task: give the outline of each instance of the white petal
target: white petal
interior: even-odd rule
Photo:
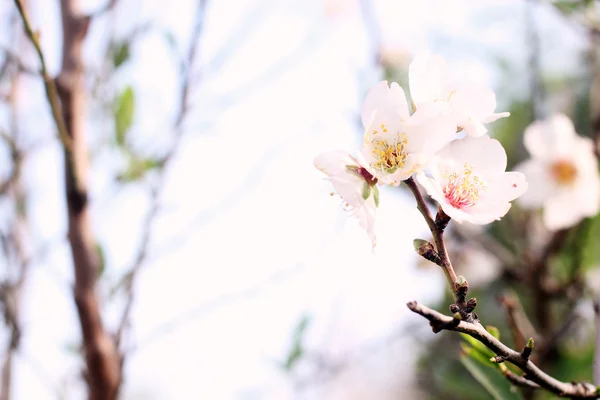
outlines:
[[[346,165],[358,165],[356,159],[347,152],[339,150],[335,150],[333,151],[323,152],[316,157],[313,163],[315,167],[330,176],[334,176],[347,173]]]
[[[572,198],[569,194],[562,194],[562,195],[549,198],[545,204],[543,215],[544,224],[548,230],[554,231],[571,227],[580,222],[584,217],[581,211],[578,207],[573,207]]]
[[[408,106],[403,89],[395,82],[389,88],[387,81],[381,81],[370,89],[363,103],[361,114],[361,119],[365,130],[369,130],[372,124],[375,112],[378,111],[386,116],[387,119],[407,119],[409,116]]]
[[[542,207],[545,201],[555,193],[557,188],[554,183],[554,179],[550,174],[550,170],[547,164],[541,160],[533,159],[529,159],[517,165],[515,169],[524,174],[529,184],[529,188],[518,200],[519,205],[529,209]]]
[[[480,136],[488,132],[483,124],[492,122],[499,118],[505,117],[511,115],[508,113],[501,113],[495,114],[496,104],[496,97],[493,91],[488,88],[479,86],[468,86],[456,90],[450,97],[450,104],[456,111],[458,116],[460,117],[459,124],[470,136]]]
[[[438,55],[432,55],[425,52],[417,55],[409,67],[409,82],[411,98],[417,107],[429,102],[432,102],[437,99],[443,99],[447,97],[446,80],[446,64],[443,58]]]
[[[489,123],[493,122],[501,118],[509,117],[510,116],[510,112],[502,112],[500,113],[494,113],[490,114],[486,117],[482,119],[482,122],[486,124]]]
[[[358,219],[359,224],[367,233],[372,242],[372,246],[375,247],[376,245],[376,207],[373,195],[372,194],[362,206],[352,211],[353,215]]]
[[[422,172],[416,173],[417,182],[426,190],[427,194],[439,203],[445,202],[445,200],[443,192],[439,182],[434,179],[428,177]]]
[[[519,172],[505,172],[494,181],[489,183],[490,187],[484,196],[492,199],[496,202],[510,202],[523,195],[528,189],[529,185],[525,175]]]
[[[449,173],[463,171],[465,163],[473,167],[474,174],[486,179],[494,179],[506,170],[507,158],[506,153],[500,142],[487,136],[477,137],[467,137],[452,142],[438,153],[438,165],[443,174],[445,169]]]
[[[453,140],[456,136],[456,125],[455,116],[451,113],[447,104],[441,102],[427,104],[417,110],[410,119],[408,124],[405,124],[402,129],[407,135],[407,144],[406,148],[408,152],[418,152],[432,155],[440,150]]]
[[[534,122],[526,129],[524,136],[524,143],[527,150],[533,157],[547,160],[568,157],[571,151],[576,135],[572,122],[565,114],[556,114],[547,119]]]
[[[573,195],[576,199],[575,203],[581,211],[584,216],[595,216],[600,210],[600,178],[597,173],[595,176],[590,176],[580,181],[574,191]]]

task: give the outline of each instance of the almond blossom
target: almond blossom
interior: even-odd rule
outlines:
[[[430,164],[431,177],[427,177],[424,173],[417,174],[418,181],[426,190],[429,195],[439,203],[445,213],[453,219],[460,223],[464,221],[480,225],[487,224],[502,217],[507,213],[511,206],[510,202],[523,194],[527,189],[528,185],[524,175],[518,172],[505,172],[507,161],[506,153],[500,142],[485,135],[480,137],[467,137],[463,139],[455,140],[437,154]]]
[[[500,118],[510,116],[509,112],[495,113],[496,105],[496,97],[492,90],[486,87],[472,85],[460,87],[451,83],[447,76],[447,67],[443,58],[438,55],[424,52],[417,55],[409,67],[409,84],[412,101],[417,110],[431,103],[446,103],[452,110],[455,116],[458,127],[465,130],[469,136],[480,136],[486,134],[487,130],[484,125]]]
[[[394,185],[398,185],[413,174],[423,169],[430,158],[454,138],[456,131],[456,125],[449,109],[441,104],[432,104],[422,108],[411,116],[403,89],[396,83],[392,83],[389,88],[387,81],[382,81],[373,87],[369,92],[363,104],[361,115],[362,122],[365,130],[363,154],[374,175],[383,183]]]
[[[375,225],[376,208],[379,206],[379,191],[376,185],[377,180],[371,172],[365,160],[359,155],[355,157],[344,151],[330,151],[322,153],[315,158],[314,163],[315,167],[325,173],[329,178],[335,189],[344,202],[347,210],[351,212],[358,220],[361,227],[366,230],[374,248],[376,244]],[[332,196],[336,193],[331,192]]]
[[[592,140],[577,135],[571,120],[565,114],[555,114],[547,119],[532,123],[526,130],[524,136],[524,145],[532,157],[518,165],[517,169],[526,175],[531,185],[530,190],[518,202],[525,208],[543,208],[543,224],[550,230],[557,230],[573,226],[584,218],[597,214],[600,210],[600,178]]]

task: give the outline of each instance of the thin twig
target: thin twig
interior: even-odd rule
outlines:
[[[527,338],[532,337],[539,338],[539,336],[524,312],[522,307],[516,295],[512,293],[505,293],[498,298],[498,302],[503,306],[506,311],[507,320],[512,332],[516,348],[522,348],[525,346]]]
[[[417,207],[423,216],[433,236],[435,242],[437,253],[439,257],[439,261],[438,265],[443,269],[453,294],[455,293],[459,280],[451,263],[446,245],[444,239],[444,227],[442,227],[433,219],[426,202],[413,177],[411,177],[404,181],[416,199]],[[447,225],[447,220],[445,224]]]
[[[434,332],[438,329],[443,330],[449,330],[464,333],[479,341],[495,353],[500,360],[511,363],[521,369],[526,374],[526,378],[543,388],[559,396],[577,399],[595,399],[600,398],[600,393],[597,392],[594,385],[587,383],[568,383],[562,382],[545,373],[532,362],[524,358],[521,353],[511,349],[488,332],[484,328],[481,324],[462,321],[455,325],[453,317],[447,316],[418,303],[414,301],[407,304],[408,308],[413,312],[422,316],[429,320]]]
[[[52,114],[58,130],[58,136],[66,151],[70,151],[71,145],[71,141],[66,124],[63,117],[60,105],[60,99],[55,81],[49,75],[46,66],[45,58],[39,42],[39,33],[33,31],[28,17],[21,0],[14,0],[25,29],[26,34],[34,46],[41,65],[41,74],[43,79],[47,97],[50,105]]]

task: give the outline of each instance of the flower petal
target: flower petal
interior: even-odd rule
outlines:
[[[543,159],[555,159],[569,156],[576,134],[573,124],[569,118],[563,114],[555,114],[545,120],[536,121],[527,128],[524,134],[524,143],[526,148],[532,157]]]
[[[528,190],[518,199],[519,205],[528,209],[537,208],[541,207],[544,203],[557,189],[554,179],[550,174],[550,170],[547,164],[540,160],[530,159],[517,165],[515,169],[525,175],[529,186]]]
[[[500,142],[486,135],[479,137],[466,137],[462,139],[455,140],[438,153],[438,167],[441,173],[447,172],[449,174],[455,172],[459,173],[465,169],[464,165],[467,164],[473,168],[474,174],[484,176],[488,179],[495,179],[506,170],[507,158],[506,153]]]
[[[412,100],[417,107],[429,102],[447,97],[446,78],[447,67],[443,58],[438,55],[432,55],[426,52],[417,55],[409,67],[409,82],[410,92]]]
[[[372,125],[374,115],[376,111],[386,116],[387,119],[393,120],[397,118],[401,120],[408,119],[409,115],[408,105],[404,91],[397,83],[393,82],[390,89],[387,81],[381,81],[370,89],[362,105],[361,116],[362,123],[365,130],[369,130]]]

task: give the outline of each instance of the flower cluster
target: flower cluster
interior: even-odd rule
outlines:
[[[495,113],[496,101],[494,93],[488,88],[454,85],[447,79],[445,62],[441,56],[424,53],[417,56],[409,67],[409,82],[413,113],[411,114],[404,90],[396,83],[380,82],[371,89],[364,100],[361,117],[365,133],[362,150],[355,155],[340,151],[326,152],[315,158],[315,166],[328,175],[336,191],[356,217],[376,246],[375,217],[379,201],[378,184],[397,186],[414,175],[430,196],[438,202],[446,214],[460,222],[466,221],[475,224],[486,224],[504,216],[510,208],[510,202],[524,193],[528,187],[524,175],[518,172],[506,172],[506,154],[499,142],[488,137],[485,125],[510,113]],[[457,131],[466,131],[467,138],[457,139]],[[427,169],[431,175],[424,174]]]

